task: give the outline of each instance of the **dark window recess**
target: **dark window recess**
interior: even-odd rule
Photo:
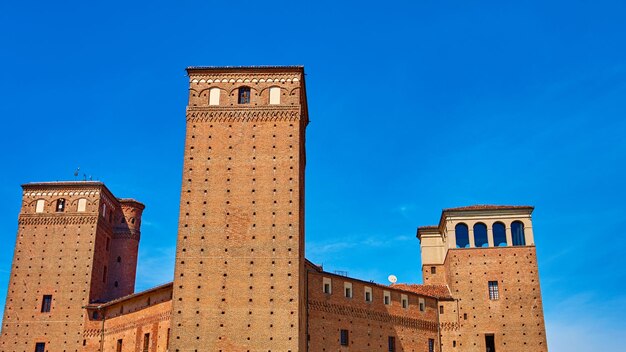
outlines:
[[[343,346],[348,346],[349,344],[349,334],[348,330],[342,330],[344,329],[340,330],[340,344]]]
[[[425,306],[424,302],[419,302],[419,310],[422,312],[426,311],[425,310]]]
[[[240,87],[238,91],[238,103],[241,104],[249,104],[250,102],[250,88],[248,87]]]
[[[52,295],[44,295],[43,298],[42,302],[41,311],[42,313],[51,311]]]
[[[106,283],[107,275],[107,266],[104,266],[103,273],[103,277],[102,279],[103,283]]]
[[[35,352],[45,352],[45,343],[41,342],[37,342],[35,346]]]
[[[468,318],[468,317],[467,313],[464,313],[463,316],[464,320],[467,320]]]
[[[431,274],[436,274],[436,268],[435,266],[431,266],[430,270]]]
[[[455,230],[456,246],[458,248],[468,248],[469,246],[469,232],[468,227],[465,223],[460,223],[455,226]]]
[[[487,227],[485,224],[481,223],[476,223],[473,228],[474,232],[474,235],[475,247],[488,247],[488,242]]]
[[[489,298],[491,300],[498,300],[499,298],[499,294],[498,281],[490,281],[488,282]]]
[[[429,352],[433,352],[435,351],[434,348],[434,339],[429,339],[428,342],[428,350]]]
[[[122,339],[118,339],[117,342],[116,348],[116,352],[122,352],[123,341]]]
[[[59,212],[64,212],[65,208],[65,199],[61,198],[62,199],[58,199],[56,203],[56,211]]]
[[[485,338],[486,352],[494,352],[496,351],[495,346],[495,340],[494,335],[490,335],[485,335]]]
[[[388,339],[388,351],[391,352],[395,352],[396,350],[396,346],[395,337],[393,336],[389,336]]]
[[[109,251],[110,249],[110,239],[108,236],[106,239],[106,251]]]
[[[516,246],[523,246],[526,244],[525,241],[524,227],[523,223],[519,221],[516,221],[511,224],[511,228],[513,245]]]
[[[506,237],[505,226],[504,224],[500,222],[495,222],[492,227],[493,231],[494,246],[507,246]]]
[[[329,294],[330,294],[330,285],[329,283],[325,283],[324,286],[324,293]]]
[[[439,307],[439,312],[440,314],[444,314],[444,307],[445,306],[441,305]]]
[[[143,348],[142,351],[145,352],[149,352],[150,336],[150,335],[151,334],[148,333],[144,334],[143,344]]]

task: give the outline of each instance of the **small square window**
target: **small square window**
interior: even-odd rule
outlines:
[[[436,268],[435,266],[431,266],[430,269],[431,274],[436,274]]]
[[[35,352],[45,352],[45,343],[43,342],[37,342],[35,346]]]
[[[384,291],[383,294],[383,303],[386,305],[390,305],[391,303],[391,295],[389,291]]]
[[[441,305],[439,307],[439,312],[440,314],[444,314],[444,307],[445,306]]]
[[[489,281],[488,283],[489,299],[492,300],[498,300],[499,298],[499,292],[498,285],[498,281]]]
[[[341,346],[348,346],[349,344],[349,334],[348,330],[346,330],[342,329],[341,331],[340,329],[340,342]]]

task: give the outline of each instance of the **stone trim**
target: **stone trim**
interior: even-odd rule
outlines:
[[[24,214],[19,216],[18,223],[20,225],[77,225],[96,224],[98,217],[97,215],[73,216],[64,215],[62,216],[53,216],[31,215],[26,215]]]

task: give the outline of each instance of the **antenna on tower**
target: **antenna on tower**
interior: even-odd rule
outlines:
[[[76,167],[78,168],[74,171],[74,175],[75,179],[78,177],[80,169],[80,167]]]
[[[396,283],[397,281],[397,277],[394,275],[389,275],[388,278],[389,281],[392,285]]]

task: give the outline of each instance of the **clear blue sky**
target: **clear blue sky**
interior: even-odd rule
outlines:
[[[396,274],[402,282],[420,282],[419,244],[414,234],[417,226],[437,223],[442,208],[483,203],[535,205],[534,223],[549,344],[552,351],[620,350],[624,323],[626,299],[626,264],[623,246],[626,223],[626,6],[623,1],[527,1],[508,4],[498,1],[470,4],[466,1],[346,2],[176,1],[91,2],[7,1],[0,3],[0,166],[0,240],[5,245],[0,258],[0,303],[5,301],[23,182],[69,180],[76,167],[106,183],[117,196],[136,198],[146,203],[136,289],[141,290],[172,279],[181,177],[187,84],[184,68],[189,65],[305,65],[311,122],[307,134],[306,256],[329,270],[347,270],[351,276],[385,283],[388,274]]]

